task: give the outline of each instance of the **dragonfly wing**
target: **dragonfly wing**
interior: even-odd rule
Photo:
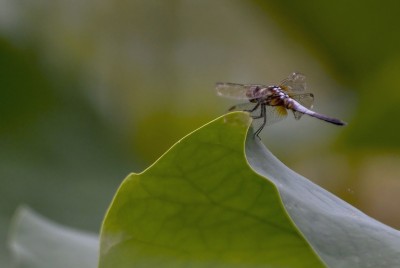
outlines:
[[[284,119],[287,115],[287,111],[284,107],[280,106],[266,106],[266,111],[267,123],[265,124],[270,125],[276,123]]]
[[[283,89],[290,92],[304,92],[306,89],[306,84],[305,80],[306,78],[303,74],[294,72],[295,73],[290,74],[287,78],[282,81],[280,85],[282,89]]]
[[[297,111],[293,111],[294,116],[296,120],[299,120],[302,116],[303,114],[304,116],[304,113]]]
[[[314,95],[311,93],[306,93],[302,94],[298,94],[292,95],[290,97],[295,100],[303,106],[308,109],[311,109],[313,105],[314,99]],[[303,113],[299,111],[293,110],[293,112],[295,119],[299,120],[302,116],[305,113]]]
[[[253,84],[246,84],[226,83],[219,82],[217,83],[216,84],[216,90],[218,95],[221,96],[234,99],[249,99],[248,94],[248,92],[257,88],[257,87],[262,88],[267,87],[263,85]]]
[[[287,111],[284,107],[278,106],[266,106],[266,126],[268,126],[278,122],[284,119],[287,115]],[[262,127],[263,123],[263,118],[261,115],[261,109],[258,109],[256,113],[252,113],[253,121],[252,126],[253,124],[253,129],[256,129],[257,131]]]

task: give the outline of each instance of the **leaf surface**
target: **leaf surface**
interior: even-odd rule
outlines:
[[[260,141],[248,138],[246,144],[246,154],[250,164],[256,172],[268,179],[277,186],[282,198],[283,204],[296,225],[319,255],[329,267],[400,267],[400,232],[375,220],[312,182],[291,170],[278,160]]]
[[[247,163],[244,150],[246,134],[250,123],[250,117],[245,113],[238,112],[228,114],[215,120],[190,134],[176,144],[149,168],[142,173],[129,175],[121,185],[110,207],[103,224],[101,236],[100,267],[295,267],[323,267],[321,261],[291,221],[283,207],[276,187],[268,180],[256,174]]]

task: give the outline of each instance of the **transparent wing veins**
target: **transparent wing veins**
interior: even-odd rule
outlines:
[[[304,92],[306,89],[306,84],[305,79],[306,79],[305,75],[295,72],[291,74],[287,77],[287,78],[281,81],[280,85],[283,89],[288,91],[291,92]]]
[[[313,104],[314,100],[314,95],[311,93],[306,93],[302,94],[295,94],[291,96],[290,97],[298,102],[303,106],[308,109],[312,109]],[[293,113],[296,120],[299,120],[302,116],[304,113],[297,111],[294,110]]]
[[[220,82],[216,83],[216,90],[218,95],[221,96],[234,99],[250,99],[247,95],[248,92],[258,87],[261,88],[266,87],[265,85],[257,84],[245,84],[227,83]]]

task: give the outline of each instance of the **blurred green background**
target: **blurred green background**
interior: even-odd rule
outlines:
[[[315,94],[314,110],[348,121],[348,126],[341,128],[308,117],[296,122],[292,117],[265,130],[262,137],[267,146],[288,166],[354,205],[373,217],[396,228],[400,227],[398,207],[400,200],[400,125],[400,36],[397,31],[400,24],[400,5],[398,1],[259,1],[194,1],[134,1],[106,0],[84,1],[46,1],[0,0],[0,230],[0,241],[6,240],[11,217],[18,205],[26,204],[55,221],[80,229],[98,232],[104,212],[120,182],[130,172],[140,172],[154,161],[175,142],[204,123],[224,113],[233,102],[216,96],[214,86],[215,81],[270,84],[278,83],[291,72],[298,71],[307,75],[309,90]],[[0,267],[9,262],[5,243],[0,243]]]

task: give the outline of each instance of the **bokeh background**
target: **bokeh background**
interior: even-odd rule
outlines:
[[[400,228],[400,120],[400,5],[397,0],[371,1],[301,1],[275,0],[263,1],[159,0],[143,1],[101,0],[44,0],[40,1],[0,0],[0,267],[9,262],[5,241],[13,212],[21,204],[27,204],[40,213],[60,223],[98,233],[102,218],[115,190],[128,173],[142,171],[178,140],[201,125],[223,114],[233,102],[216,96],[214,86],[215,81],[270,84],[278,83],[291,72],[298,71],[307,75],[309,90],[315,94],[314,110],[348,121],[348,127],[338,127],[305,116],[299,122],[291,118],[268,128],[262,133],[263,142],[288,166],[377,219],[395,228]]]

